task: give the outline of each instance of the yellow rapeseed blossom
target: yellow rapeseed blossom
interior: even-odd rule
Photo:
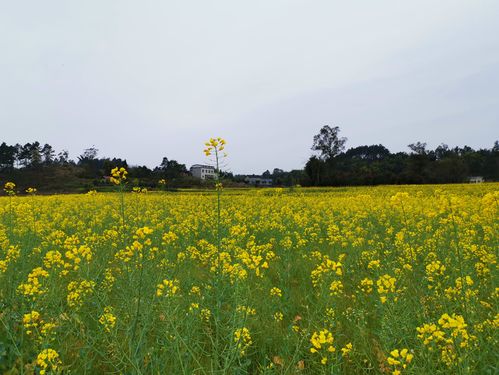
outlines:
[[[335,347],[333,346],[334,340],[332,333],[326,329],[322,329],[324,330],[314,332],[310,340],[311,345],[310,352],[314,354],[319,354],[321,357],[321,364],[327,364],[329,354],[336,351]]]
[[[169,279],[164,279],[161,283],[157,285],[156,294],[157,297],[160,297],[164,295],[168,297],[171,297],[177,294],[179,290],[179,282],[177,279],[167,280]]]
[[[462,316],[454,314],[450,315],[445,312],[438,321],[438,325],[433,323],[423,325],[417,328],[418,338],[422,340],[424,345],[427,346],[429,351],[440,351],[441,359],[449,368],[456,364],[456,360],[459,362],[462,358],[458,357],[458,353],[469,347],[471,341],[476,340],[476,337],[468,333],[467,326]]]
[[[6,194],[11,196],[16,194],[15,193],[16,184],[12,182],[6,182],[4,186],[4,190]]]
[[[214,152],[218,153],[224,150],[226,142],[225,140],[219,137],[215,138],[210,138],[210,140],[209,141],[205,143],[206,148],[204,150],[205,155],[208,156],[212,155]]]
[[[352,343],[349,343],[344,346],[346,347],[341,348],[341,352],[343,357],[344,357],[348,356],[351,352],[353,348],[353,347]]]
[[[111,170],[111,175],[110,180],[113,184],[118,185],[122,183],[127,179],[127,175],[128,173],[126,169],[122,167],[121,168],[117,167],[116,167]]]
[[[380,297],[380,301],[383,303],[387,302],[388,295],[395,293],[395,285],[396,279],[393,277],[387,274],[385,274],[378,279],[376,283],[377,287],[377,290]],[[397,301],[396,297],[394,300]]]
[[[406,369],[411,362],[414,356],[408,349],[405,348],[400,350],[396,349],[392,350],[387,358],[387,363],[391,369],[393,375],[401,374],[401,371]]]
[[[86,297],[93,293],[95,285],[95,282],[92,280],[83,280],[79,282],[73,281],[68,284],[67,291],[68,291],[67,298],[67,302],[69,307],[77,308],[81,307]]]
[[[115,327],[117,318],[116,317],[113,313],[113,311],[112,307],[108,306],[107,305],[104,309],[104,313],[100,316],[99,321],[99,322],[103,327],[105,331],[109,333]]]
[[[36,365],[40,368],[39,375],[44,375],[48,372],[57,372],[62,365],[59,355],[55,350],[51,349],[43,349],[38,355],[36,361]]]
[[[281,289],[277,288],[278,287],[274,287],[270,289],[270,296],[282,297],[282,293]]]
[[[275,312],[273,316],[275,321],[279,321],[278,322],[283,320],[284,316],[282,312]]]
[[[374,281],[368,278],[363,278],[360,283],[359,288],[363,293],[368,294],[372,293],[373,291]]]
[[[240,356],[244,356],[246,354],[247,350],[252,344],[252,339],[249,330],[245,327],[237,329],[236,329],[233,336],[234,343],[235,343],[238,350]]]
[[[35,300],[39,296],[47,292],[46,288],[42,286],[40,280],[48,277],[49,273],[41,267],[37,267],[29,273],[27,282],[19,285],[18,291],[25,296],[31,298],[29,299]]]

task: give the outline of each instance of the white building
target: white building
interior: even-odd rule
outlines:
[[[272,179],[255,176],[248,176],[247,178],[246,176],[245,182],[248,184],[256,186],[272,186]]]
[[[482,183],[484,182],[484,178],[481,176],[471,176],[473,177],[469,177],[469,182],[472,183]]]
[[[190,173],[195,177],[199,178],[203,180],[210,179],[214,179],[216,175],[215,168],[212,166],[207,165],[195,164],[196,165],[192,165],[190,169]]]

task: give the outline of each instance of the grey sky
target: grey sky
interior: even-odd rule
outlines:
[[[124,157],[132,164],[158,165],[164,156],[189,164],[205,161],[202,143],[212,135],[227,138],[228,167],[236,173],[260,172],[277,167],[285,169],[301,168],[309,156],[313,136],[325,124],[341,126],[343,136],[348,137],[347,147],[381,143],[393,151],[407,150],[406,144],[426,140],[431,148],[441,143],[490,148],[499,135],[499,1],[460,0],[376,1],[291,0],[133,1],[118,0],[54,1],[0,1],[0,140],[13,144],[36,140],[49,143],[57,149],[67,148],[74,159],[86,148],[95,144],[102,156]]]

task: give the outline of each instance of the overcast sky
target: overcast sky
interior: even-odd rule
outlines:
[[[38,141],[51,144],[59,151],[65,147],[75,159],[85,148],[95,145],[102,155],[126,158],[129,164],[157,166],[165,155],[188,165],[204,161],[203,142],[212,135],[227,138],[228,168],[236,173],[258,173],[277,167],[287,170],[303,167],[309,156],[313,136],[324,125],[340,126],[342,135],[348,138],[347,147],[381,143],[393,151],[407,150],[408,143],[425,140],[432,149],[440,143],[490,148],[499,136],[499,1],[421,0],[406,1],[222,0],[154,0],[16,1],[0,0],[0,140],[11,144]]]

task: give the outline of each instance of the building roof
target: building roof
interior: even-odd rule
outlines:
[[[213,166],[209,165],[197,164],[195,164],[191,166],[190,169],[195,168],[205,168],[216,169]]]

